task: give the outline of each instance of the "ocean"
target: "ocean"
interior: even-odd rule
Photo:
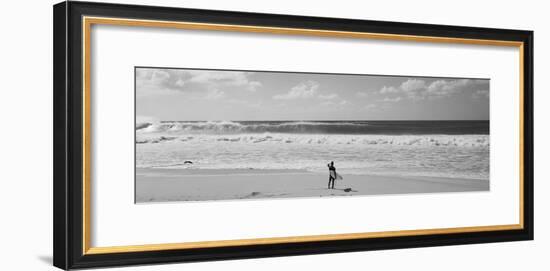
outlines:
[[[229,169],[241,169],[296,170],[314,172],[327,172],[327,163],[334,161],[338,172],[343,175],[352,174],[423,176],[480,179],[489,180],[489,121],[349,121],[167,121],[152,123],[136,123],[136,167],[141,168]]]

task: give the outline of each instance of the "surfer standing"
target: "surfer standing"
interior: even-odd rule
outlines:
[[[327,166],[329,169],[329,176],[328,189],[334,189],[335,181],[337,175],[336,174],[336,168],[334,167],[334,163],[332,160]],[[332,182],[332,186],[331,184]]]

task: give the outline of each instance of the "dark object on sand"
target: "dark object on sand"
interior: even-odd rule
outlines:
[[[346,192],[351,192],[352,190],[352,188],[347,188],[343,190]]]
[[[184,164],[193,164],[193,162],[188,160],[184,161]]]

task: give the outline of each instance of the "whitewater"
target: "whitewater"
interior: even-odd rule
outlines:
[[[333,160],[339,172],[343,174],[361,174],[446,177],[489,180],[489,152],[490,148],[489,125],[488,121],[239,121],[168,121],[153,123],[136,123],[136,168],[230,169],[251,169],[296,170],[307,172],[327,172],[326,164]]]

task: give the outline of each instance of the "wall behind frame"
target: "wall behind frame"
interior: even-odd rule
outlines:
[[[346,0],[336,1],[290,0],[268,1],[236,0],[231,1],[215,0],[192,1],[158,0],[137,1],[133,0],[122,0],[121,3],[139,3],[196,8],[350,18],[504,28],[530,29],[535,31],[535,191],[535,242],[522,242],[366,252],[217,262],[116,268],[110,270],[289,270],[297,269],[322,270],[363,270],[367,268],[374,270],[473,270],[502,268],[506,270],[525,268],[536,270],[548,265],[544,257],[550,248],[550,217],[543,210],[550,205],[550,185],[546,180],[550,179],[550,173],[545,170],[547,153],[550,149],[550,129],[545,118],[550,115],[550,108],[545,103],[550,100],[550,82],[545,79],[550,67],[550,52],[538,48],[550,48],[550,28],[547,24],[546,6],[543,1],[480,1],[467,0],[451,2],[431,1],[358,1]],[[2,41],[0,46],[1,74],[0,122],[2,128],[0,134],[0,210],[2,217],[0,228],[0,254],[6,255],[0,263],[0,270],[57,270],[51,266],[52,248],[52,63],[52,5],[58,1],[27,0],[5,2],[0,11],[0,30]]]

